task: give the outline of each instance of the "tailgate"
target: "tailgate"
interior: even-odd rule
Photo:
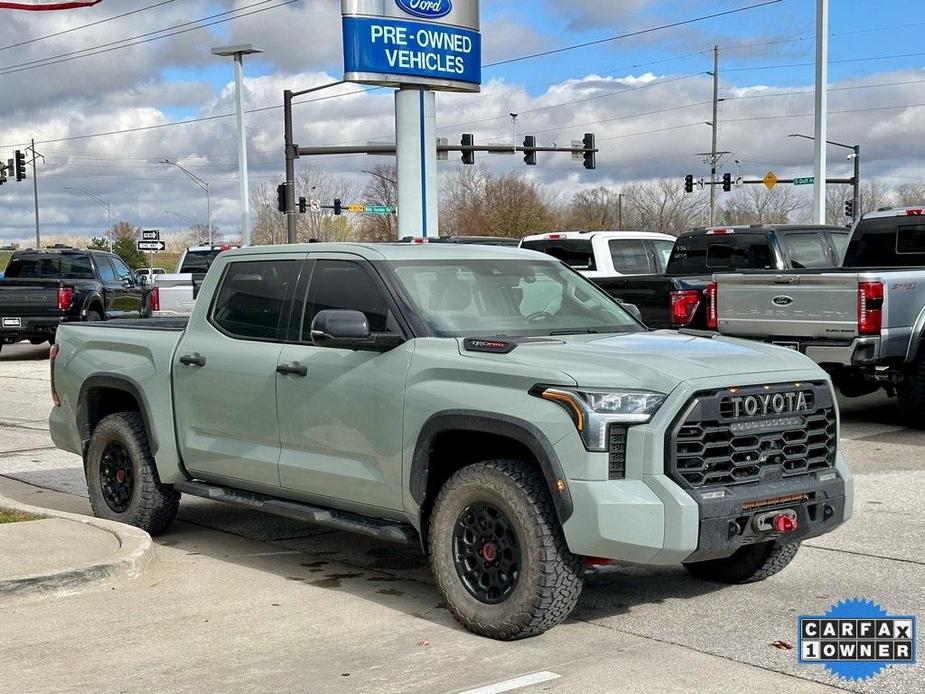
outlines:
[[[0,287],[0,318],[39,317],[56,317],[60,315],[58,308],[58,282],[51,285],[46,282],[13,281],[7,280]]]
[[[852,273],[784,274],[751,274],[717,275],[717,311],[719,332],[730,336],[785,338],[817,338],[839,340],[847,340],[858,336],[858,275]]]

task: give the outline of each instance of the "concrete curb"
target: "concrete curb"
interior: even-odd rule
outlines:
[[[141,529],[107,520],[22,504],[7,497],[0,496],[0,507],[43,517],[61,519],[90,526],[114,535],[119,544],[119,549],[104,561],[73,565],[52,573],[26,575],[0,580],[0,598],[71,590],[87,583],[120,578],[136,578],[155,560],[155,546],[149,534]]]

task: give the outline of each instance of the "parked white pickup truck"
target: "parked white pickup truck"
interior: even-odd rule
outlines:
[[[178,317],[191,315],[201,285],[210,267],[220,253],[239,247],[232,245],[214,245],[188,248],[181,257],[176,274],[155,275],[154,280],[155,291],[152,300],[153,317]]]
[[[521,248],[542,252],[557,258],[590,279],[632,275],[643,275],[664,273],[677,237],[659,233],[636,231],[601,231],[597,232],[559,232],[528,236],[521,243]]]

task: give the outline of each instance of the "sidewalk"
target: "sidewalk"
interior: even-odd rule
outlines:
[[[149,535],[138,529],[103,520],[25,504],[0,495],[0,509],[19,511],[38,519],[0,524],[0,598],[38,593],[69,591],[89,582],[136,577],[154,560],[154,545]]]

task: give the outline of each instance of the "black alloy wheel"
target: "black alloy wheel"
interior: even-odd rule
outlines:
[[[458,576],[469,593],[482,603],[492,605],[504,602],[516,588],[520,573],[521,554],[516,534],[510,520],[499,510],[490,504],[478,503],[469,506],[461,513],[456,522],[453,535],[453,557]]]
[[[100,461],[100,485],[103,498],[111,510],[116,513],[123,513],[128,509],[134,494],[134,476],[132,460],[129,453],[119,441],[112,441],[106,446]]]

